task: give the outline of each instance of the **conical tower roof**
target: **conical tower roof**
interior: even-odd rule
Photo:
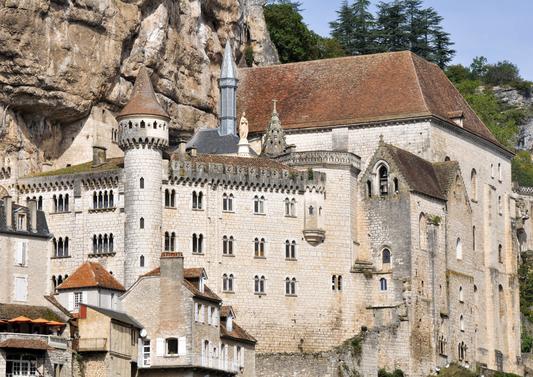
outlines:
[[[237,79],[237,71],[233,57],[231,42],[228,40],[225,46],[223,59],[220,78],[223,79]]]
[[[151,115],[165,117],[170,119],[169,115],[162,107],[158,101],[153,88],[148,72],[145,67],[141,67],[138,73],[129,101],[119,114],[118,118],[134,115]]]

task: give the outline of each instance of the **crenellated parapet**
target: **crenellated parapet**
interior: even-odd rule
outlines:
[[[302,172],[272,161],[258,158],[247,159],[243,158],[223,156],[201,156],[197,157],[175,160],[171,162],[170,182],[184,182],[188,181],[235,186],[303,192],[308,191],[321,192],[325,191],[326,173],[308,171]]]
[[[167,147],[169,143],[168,118],[153,116],[129,116],[119,120],[119,145],[123,150],[137,148],[148,148],[163,149]]]
[[[356,172],[359,173],[361,169],[361,161],[360,157],[350,152],[338,151],[314,151],[292,152],[284,154],[276,158],[276,161],[290,166],[309,167],[321,167],[348,166]]]

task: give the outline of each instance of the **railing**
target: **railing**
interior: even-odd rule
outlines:
[[[175,365],[195,367],[201,367],[223,371],[233,373],[238,373],[240,370],[240,365],[236,363],[229,360],[226,362],[222,359],[218,357],[207,357],[200,354],[190,354],[185,356],[176,356],[176,360],[171,364]],[[150,365],[143,366],[142,364],[138,367],[140,368],[152,366],[164,366],[164,363],[159,363],[158,360],[159,357],[152,357]],[[163,361],[167,359],[160,357]],[[139,359],[142,360],[142,357]]]
[[[0,341],[3,341],[9,339],[35,340],[40,340],[44,342],[53,348],[65,350],[68,348],[68,339],[53,335],[30,334],[20,333],[0,333]]]
[[[107,339],[108,338],[80,338],[78,341],[78,350],[79,352],[102,351],[106,351]]]

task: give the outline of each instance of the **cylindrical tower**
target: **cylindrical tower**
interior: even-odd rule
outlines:
[[[117,121],[119,125],[119,144],[124,152],[124,208],[126,217],[124,242],[125,259],[124,283],[127,289],[136,281],[139,276],[158,266],[162,249],[161,240],[162,212],[162,150],[168,146],[168,138],[169,116],[159,103],[156,97],[148,74],[145,68],[140,68],[129,102],[117,117]]]

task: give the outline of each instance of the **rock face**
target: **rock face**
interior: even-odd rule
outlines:
[[[256,0],[0,0],[0,166],[20,154],[27,158],[30,171],[37,169],[46,160],[54,161],[62,155],[91,117],[108,117],[108,112],[116,112],[126,103],[139,67],[144,64],[152,73],[152,80],[160,100],[172,117],[172,127],[176,129],[191,129],[203,126],[215,126],[218,100],[217,82],[224,44],[229,37],[233,42],[235,58],[239,61],[247,48],[253,51],[254,65],[274,64],[278,61],[277,54],[269,38],[262,12],[262,1]]]

